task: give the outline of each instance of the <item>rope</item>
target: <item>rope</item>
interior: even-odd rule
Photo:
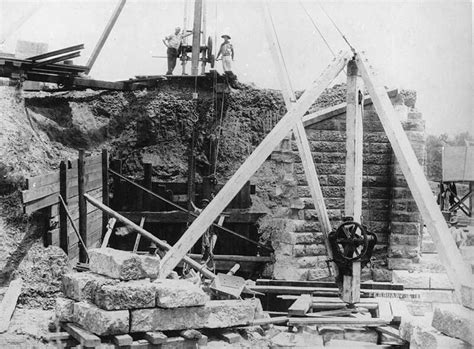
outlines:
[[[270,21],[273,29],[280,54],[285,71],[285,72],[288,77],[288,79],[287,79],[290,86],[289,86],[291,91],[294,91],[290,78],[290,74],[289,74],[285,60],[283,54],[279,39],[278,40],[278,35],[274,23],[270,8],[268,6],[268,12]]]
[[[350,47],[351,51],[355,53],[355,49],[353,47],[349,42],[345,36],[334,21],[325,10],[321,4],[321,3],[318,2],[318,4],[322,10],[326,15],[339,33],[348,46]]]
[[[222,130],[223,118],[225,99],[225,93],[222,93],[222,99],[220,116],[220,120],[218,134],[216,148],[216,155],[215,153],[216,162],[214,167],[214,171],[213,175],[216,176],[217,168],[218,157],[220,145],[220,139],[222,135]],[[216,99],[217,101],[217,96]]]
[[[312,23],[314,27],[319,34],[326,45],[334,57],[336,57],[335,53],[334,52],[330,46],[322,33],[318,27],[310,14],[307,10],[303,3],[300,0],[299,2],[300,4],[303,9]]]

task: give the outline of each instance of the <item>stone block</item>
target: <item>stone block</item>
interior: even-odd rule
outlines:
[[[210,299],[208,295],[198,286],[186,280],[167,280],[158,279],[152,283],[155,289],[156,295],[156,306],[163,308],[193,307],[205,305]]]
[[[148,255],[140,255],[127,251],[117,250],[110,248],[103,249],[95,249],[89,250],[90,263],[89,261],[90,271],[116,279],[127,280],[131,280],[147,278],[157,278],[159,273],[160,261],[159,257]]]
[[[345,328],[344,331],[344,340],[359,341],[373,343],[377,343],[378,339],[378,333],[374,329],[368,328]]]
[[[74,305],[75,301],[74,300],[62,297],[57,297],[56,299],[55,310],[55,315],[57,320],[61,322],[70,322],[74,321]]]
[[[451,337],[457,338],[474,345],[474,310],[469,309],[457,304],[444,304],[442,305],[437,305],[434,310],[432,326],[441,332]]]
[[[204,306],[171,308],[166,308],[140,309],[131,311],[131,327],[130,332],[139,332],[162,331],[190,329],[211,328],[224,328],[245,325],[254,320],[255,316],[256,306],[257,299],[249,299],[245,300],[222,300],[208,301]]]
[[[88,272],[72,272],[63,275],[62,281],[63,287],[63,292],[66,297],[73,299],[77,301],[93,301],[94,299],[95,291],[98,286],[106,284],[115,284],[119,281],[112,279],[99,275]]]
[[[128,310],[118,310],[110,311],[101,309],[93,304],[85,302],[79,302],[74,304],[74,317],[76,323],[85,329],[97,335],[103,336],[104,335],[125,334],[129,332],[130,314]]]
[[[420,256],[419,248],[417,247],[402,245],[390,245],[388,251],[388,257],[405,258],[414,259],[419,262]]]
[[[319,334],[321,335],[325,344],[332,340],[339,339],[344,339],[344,330],[342,327],[336,326],[319,326],[318,329]]]
[[[95,295],[94,302],[99,308],[107,310],[120,310],[155,307],[156,303],[155,288],[149,279],[141,280],[125,281],[112,285],[103,285],[97,288]]]
[[[325,246],[321,244],[322,245],[311,244],[313,245],[298,245],[294,246],[294,248],[293,252],[295,257],[315,256],[326,255],[326,250]]]
[[[401,245],[414,246],[418,246],[420,242],[420,236],[418,235],[412,235],[398,234],[392,233],[390,236],[389,240],[391,245]]]
[[[467,285],[467,284],[461,286],[461,303],[466,307],[472,309],[474,309],[474,285]]]
[[[413,262],[412,259],[402,258],[388,258],[388,268],[391,270],[411,270],[413,266]]]

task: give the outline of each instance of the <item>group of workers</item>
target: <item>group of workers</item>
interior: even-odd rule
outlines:
[[[174,33],[167,36],[163,39],[163,43],[167,48],[167,57],[168,69],[166,75],[172,75],[175,68],[177,60],[179,56],[180,47],[184,38],[188,36],[192,35],[192,32],[186,33],[186,34],[182,32],[180,27],[176,27]],[[232,62],[234,59],[234,50],[232,45],[230,42],[231,37],[226,34],[221,36],[224,40],[219,49],[216,59],[217,61],[221,57],[224,73],[232,72]]]

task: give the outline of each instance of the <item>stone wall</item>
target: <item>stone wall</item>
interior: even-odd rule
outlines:
[[[319,228],[318,221],[295,141],[289,136],[271,156],[253,178],[252,182],[257,185],[257,195],[273,212],[262,224],[265,234],[263,238],[270,239],[275,250],[275,263],[273,267],[273,277],[278,279],[315,280],[328,276],[326,251],[323,238]],[[385,270],[388,262],[392,268],[407,268],[412,261],[418,262],[420,239],[420,216],[404,179],[396,162],[389,142],[372,104],[367,104],[364,109],[363,182],[363,222],[369,230],[377,235],[378,241],[375,252],[377,266]],[[306,129],[327,209],[332,225],[337,228],[345,215],[344,208],[346,139],[345,130],[345,108],[341,108],[333,117],[308,127]],[[420,160],[424,159],[424,124],[420,113],[410,112],[403,125]],[[406,118],[408,109],[401,94],[394,93],[390,98],[402,120]],[[386,273],[375,273],[366,268],[362,274],[369,279],[373,274],[375,279],[386,279]]]

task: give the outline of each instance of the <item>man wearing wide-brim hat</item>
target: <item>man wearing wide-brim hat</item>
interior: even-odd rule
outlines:
[[[231,63],[234,59],[234,50],[232,45],[229,40],[232,38],[229,35],[225,34],[220,37],[224,39],[224,41],[221,45],[219,51],[217,55],[216,60],[222,55],[222,64],[224,72],[231,72],[232,70]]]

